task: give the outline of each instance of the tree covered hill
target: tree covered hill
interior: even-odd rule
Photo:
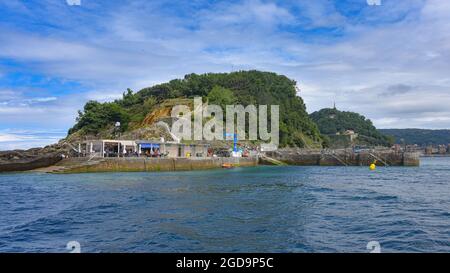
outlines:
[[[444,144],[446,145],[450,143],[450,130],[439,130],[417,129],[379,129],[380,132],[386,135],[392,136],[395,140],[396,143],[401,144],[417,144],[421,146],[432,145],[439,145]]]
[[[156,108],[165,101],[172,99],[189,99],[199,96],[203,97],[211,104],[226,105],[228,104],[280,105],[280,146],[295,146],[299,147],[312,146],[321,146],[322,138],[316,125],[307,114],[304,102],[296,93],[296,82],[284,76],[269,72],[251,71],[240,71],[238,72],[226,73],[188,74],[182,79],[176,79],[169,82],[142,89],[135,93],[129,89],[123,94],[123,98],[112,102],[101,103],[94,101],[89,101],[79,113],[76,123],[69,131],[69,136],[75,134],[79,136],[88,135],[111,137],[113,124],[117,121],[121,122],[121,131],[125,132],[138,129],[145,125],[141,122]]]
[[[311,119],[318,125],[321,134],[330,136],[339,133],[343,133],[347,130],[352,130],[359,135],[357,139],[359,144],[365,144],[373,146],[381,145],[382,146],[389,146],[393,140],[378,131],[370,120],[360,114],[352,112],[340,111],[336,109],[326,108],[310,114]]]

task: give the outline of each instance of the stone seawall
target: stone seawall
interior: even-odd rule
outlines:
[[[269,157],[291,165],[312,166],[368,166],[376,160],[378,166],[383,166],[386,164],[390,166],[420,166],[420,155],[417,153],[403,153],[386,150],[377,150],[360,152],[356,153],[350,150],[318,151],[308,151],[293,149],[287,149],[270,152],[266,152],[265,155]]]
[[[68,158],[61,160],[61,157],[50,157],[31,162],[0,164],[0,172],[5,171],[25,171],[30,170],[49,173],[74,173],[97,172],[146,172],[169,171],[181,171],[200,170],[220,168],[226,163],[236,166],[256,166],[260,164],[275,165],[328,166],[368,166],[376,160],[379,166],[416,166],[420,166],[420,154],[416,153],[400,153],[388,150],[374,150],[356,153],[349,150],[313,150],[291,149],[285,149],[272,152],[266,152],[261,157],[245,158],[127,158],[95,158],[90,160],[87,158]]]
[[[56,173],[77,173],[108,172],[146,172],[169,171],[180,171],[201,170],[218,168],[222,168],[222,164],[229,163],[237,167],[254,166],[258,165],[258,158],[201,158],[197,159],[177,158],[106,158],[86,164],[73,164],[77,159],[72,160],[67,159],[62,162],[61,166],[71,166],[60,170]]]

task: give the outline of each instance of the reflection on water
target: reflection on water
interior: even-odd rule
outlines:
[[[0,174],[0,252],[66,252],[65,245],[70,241],[80,241],[83,252],[328,252],[365,252],[368,241],[379,241],[383,252],[405,251],[409,252],[450,251],[450,158],[424,159],[421,168],[379,168],[373,173],[365,167],[263,167],[191,172],[159,173],[118,173],[59,175],[35,174]]]

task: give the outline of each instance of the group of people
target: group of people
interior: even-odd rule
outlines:
[[[159,148],[155,149],[146,149],[143,154],[144,156],[149,157],[163,157],[168,155],[165,153],[161,153]]]
[[[120,156],[123,157],[166,157],[168,154],[168,152],[162,154],[159,148],[157,149],[144,149],[140,154],[138,151],[126,150],[126,152],[121,153]],[[105,150],[105,157],[116,157],[118,156],[117,151],[111,150]]]

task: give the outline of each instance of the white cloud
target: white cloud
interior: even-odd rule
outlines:
[[[340,109],[359,112],[372,119],[380,127],[406,127],[449,128],[448,112],[450,83],[450,35],[450,4],[446,1],[431,0],[389,1],[377,8],[366,8],[355,17],[349,17],[330,1],[290,1],[279,3],[255,0],[236,2],[212,2],[205,8],[180,3],[182,11],[164,10],[164,5],[156,1],[134,1],[128,5],[107,6],[98,10],[101,14],[88,14],[89,9],[95,10],[95,2],[87,2],[74,12],[63,5],[47,5],[43,11],[36,10],[40,17],[61,28],[46,32],[32,32],[20,26],[13,28],[0,25],[0,58],[14,59],[29,71],[79,82],[91,91],[80,94],[63,95],[29,96],[17,93],[10,87],[0,91],[0,125],[12,126],[16,123],[28,126],[39,124],[48,128],[69,128],[73,122],[77,111],[89,98],[103,101],[117,99],[128,86],[134,90],[182,76],[188,73],[221,72],[240,69],[255,69],[268,70],[287,75],[297,81],[309,111],[332,106],[334,100]],[[336,28],[338,33],[314,35],[315,28]],[[81,16],[89,23],[80,24],[74,15]],[[26,7],[22,7],[24,14],[30,11]],[[294,32],[295,27],[305,31]]]
[[[302,24],[305,25],[309,28],[326,27],[326,28],[341,27],[346,25],[347,21],[346,17],[339,13],[336,9],[333,2],[324,0],[316,0],[314,1],[295,1],[294,5],[297,5],[301,12],[300,16],[306,19],[302,21]]]
[[[16,98],[16,94],[13,90],[7,89],[0,89],[0,101],[10,100]]]
[[[205,10],[199,13],[199,20],[202,27],[218,27],[216,26],[224,27],[235,26],[236,24],[242,26],[256,25],[266,27],[272,27],[278,25],[291,24],[295,22],[295,18],[290,11],[274,3],[264,2],[257,0],[248,0],[240,3],[232,4],[224,3],[220,4],[212,10]]]
[[[55,97],[36,97],[38,98],[33,98],[26,101],[29,103],[36,103],[45,102],[49,102],[57,100],[57,98]]]
[[[64,132],[58,131],[47,131],[33,130],[11,129],[5,130],[0,130],[0,150],[22,149],[26,149],[36,147],[43,147],[50,144],[57,142],[62,136]]]
[[[26,137],[10,134],[4,134],[0,133],[0,142],[5,142],[20,141],[28,139],[30,139],[30,137]]]

